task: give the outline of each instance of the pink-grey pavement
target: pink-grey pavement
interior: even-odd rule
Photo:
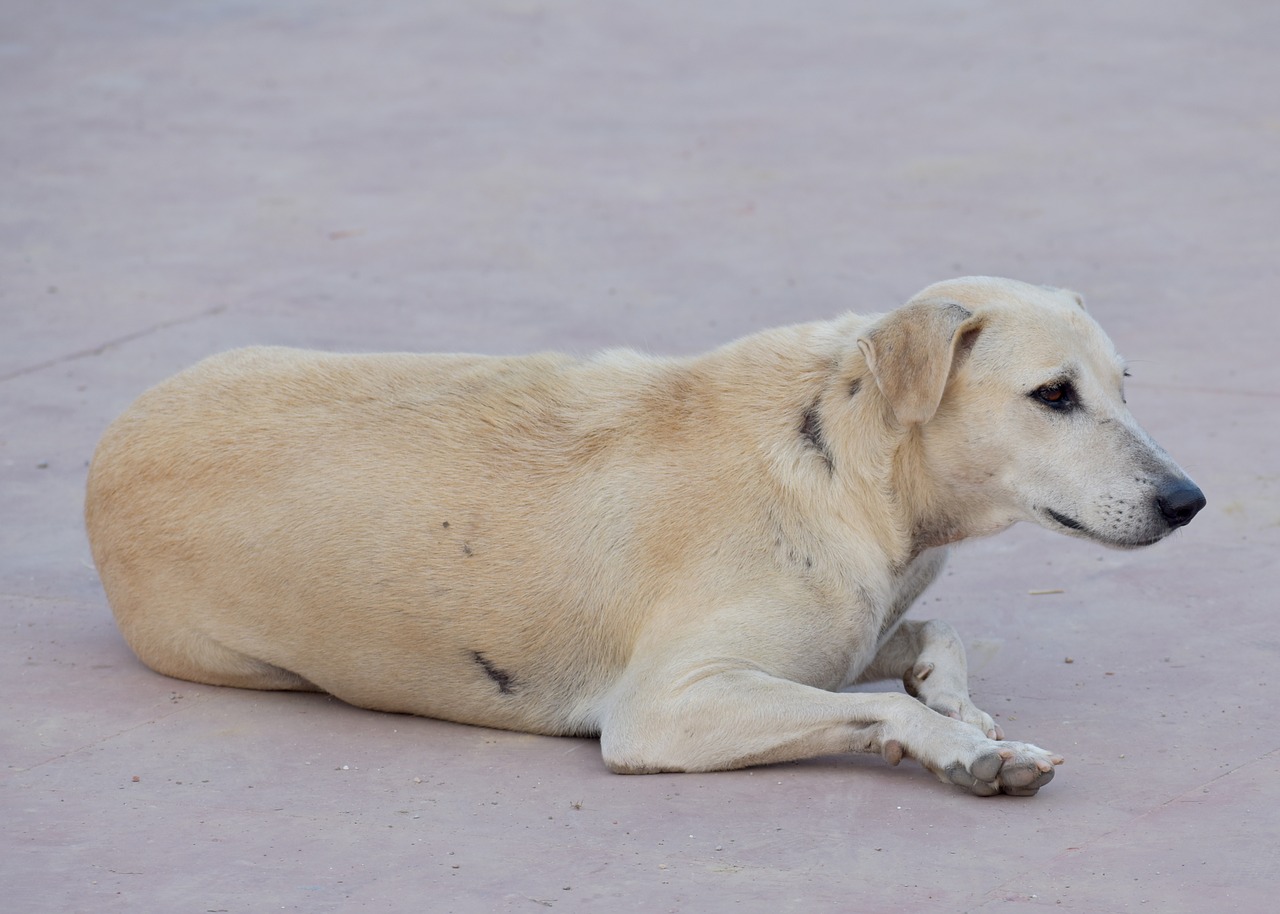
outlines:
[[[5,910],[29,912],[1002,912],[1260,912],[1276,910],[1280,864],[1280,458],[1280,4],[1252,2],[727,2],[208,0],[0,0],[0,890]],[[170,680],[139,665],[116,631],[87,549],[80,513],[86,466],[102,429],[143,389],[210,353],[253,342],[348,350],[519,352],[630,346],[661,353],[693,353],[771,325],[893,307],[936,279],[981,272],[1076,288],[1131,362],[1130,407],[1205,490],[1209,507],[1174,538],[1144,551],[1117,552],[1024,526],[962,547],[914,615],[949,618],[968,641],[974,697],[1015,737],[1061,752],[1068,761],[1035,799],[976,799],[909,763],[846,756],[728,773],[623,777],[606,772],[594,740],[546,738],[358,710],[323,696],[239,691]]]

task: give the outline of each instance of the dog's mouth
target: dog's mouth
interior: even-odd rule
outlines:
[[[1084,533],[1088,532],[1083,524],[1050,508],[1045,508],[1043,512],[1058,524],[1070,530]]]
[[[1151,536],[1142,537],[1137,539],[1122,539],[1092,530],[1079,521],[1050,508],[1044,508],[1041,512],[1058,526],[1071,533],[1111,547],[1123,549],[1130,549],[1139,548],[1151,545],[1161,540],[1167,531]]]

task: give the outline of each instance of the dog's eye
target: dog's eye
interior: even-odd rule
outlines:
[[[1031,393],[1031,397],[1051,408],[1057,410],[1068,410],[1076,405],[1075,391],[1069,382],[1061,382],[1040,387]]]

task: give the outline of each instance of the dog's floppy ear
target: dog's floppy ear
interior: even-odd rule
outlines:
[[[878,387],[888,402],[899,424],[905,427],[928,422],[937,410],[951,372],[958,344],[963,335],[972,342],[971,326],[962,334],[961,329],[973,314],[957,303],[936,299],[914,300],[877,321],[857,342]]]

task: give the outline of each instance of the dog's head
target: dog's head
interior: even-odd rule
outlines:
[[[1206,502],[1200,490],[1134,420],[1124,400],[1125,363],[1075,293],[1002,279],[966,278],[932,285],[901,308],[882,317],[862,333],[857,342],[893,421],[910,437],[940,515],[920,537],[942,541],[992,532],[1020,519],[1117,547],[1151,545],[1190,521]]]

